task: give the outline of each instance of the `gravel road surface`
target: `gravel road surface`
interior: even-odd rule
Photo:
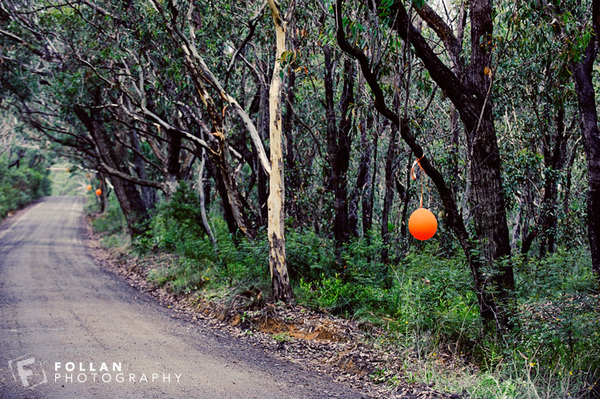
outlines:
[[[0,398],[245,398],[366,398],[360,393],[296,366],[270,357],[259,349],[202,325],[177,319],[173,312],[158,305],[152,298],[130,287],[118,277],[100,268],[89,255],[86,248],[82,215],[83,199],[75,197],[49,197],[29,208],[18,216],[6,220],[0,227]]]

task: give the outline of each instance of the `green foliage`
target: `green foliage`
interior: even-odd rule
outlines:
[[[316,280],[323,275],[331,276],[334,272],[334,264],[335,260],[334,249],[334,244],[332,239],[320,237],[312,230],[290,230],[286,237],[286,254],[289,267],[290,277],[297,282],[301,279],[312,281]]]
[[[527,262],[520,265],[517,275],[521,283],[519,287],[523,290],[517,294],[521,298],[520,309],[522,316],[520,330],[523,341],[519,344],[536,353],[536,363],[552,369],[575,364],[583,370],[600,369],[600,297],[596,291],[588,253],[581,250],[567,252],[561,251],[544,260]]]
[[[185,183],[181,183],[170,201],[162,203],[158,206],[152,219],[150,231],[136,242],[137,250],[144,252],[148,250],[174,252],[191,259],[204,260],[207,255],[211,253],[211,245],[202,227],[199,200],[195,192]],[[214,253],[209,256],[210,262],[215,262]]]
[[[31,157],[27,156],[22,159],[19,167],[8,168],[9,163],[6,155],[0,156],[0,220],[6,216],[8,212],[16,210],[24,206],[41,197],[48,195],[50,192],[51,183],[48,177],[48,173],[44,162],[32,165],[30,165]]]
[[[92,223],[95,230],[103,233],[106,235],[119,235],[127,233],[127,226],[125,218],[116,198],[114,195],[108,195],[108,203],[105,212],[95,217]],[[86,212],[90,214],[98,211],[98,205],[96,196],[94,193],[90,192],[87,197]]]
[[[303,279],[300,280],[299,286],[297,294],[303,303],[326,310],[335,314],[351,317],[360,310],[371,311],[385,305],[385,290],[380,290],[375,287],[365,286],[361,286],[348,282],[344,282],[340,276],[326,277],[323,275],[320,281],[314,282],[308,282]]]
[[[515,330],[502,340],[484,333],[468,267],[463,256],[441,249],[436,241],[414,244],[411,251],[387,266],[382,260],[383,242],[375,235],[350,241],[341,253],[342,266],[336,264],[332,240],[299,228],[288,233],[288,258],[298,302],[336,314],[377,324],[389,331],[378,340],[383,345],[391,345],[407,354],[405,376],[415,381],[433,383],[439,389],[451,392],[465,391],[475,398],[566,397],[590,390],[599,379],[600,339],[600,299],[594,290],[589,254],[584,251],[559,251],[545,259],[513,259],[517,280]],[[198,201],[193,190],[183,184],[169,202],[159,205],[153,217],[150,230],[133,244],[141,252],[171,252],[157,255],[163,260],[148,271],[149,279],[177,294],[208,295],[212,292],[235,292],[250,287],[268,290],[268,247],[263,231],[255,241],[231,237],[223,220],[212,213],[211,224],[217,238],[218,248],[214,247],[202,229],[197,228]],[[95,222],[96,229],[121,223],[113,202],[104,216]],[[450,373],[435,362],[440,356],[462,366]]]
[[[194,292],[206,286],[209,282],[215,286],[224,285],[231,287],[241,283],[264,285],[268,268],[268,247],[266,239],[251,243],[243,238],[230,236],[225,221],[219,218],[212,218],[212,227],[218,243],[218,251],[200,226],[201,217],[199,201],[195,192],[187,184],[181,184],[170,201],[159,204],[155,211],[150,224],[150,229],[142,236],[136,239],[134,246],[139,253],[164,252],[176,255],[177,259],[173,265],[166,268],[153,270],[148,276],[159,285],[168,285],[175,293]]]

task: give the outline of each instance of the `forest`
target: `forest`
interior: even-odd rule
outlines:
[[[50,192],[47,167],[66,164],[62,183],[87,198],[97,226],[116,241],[125,240],[136,255],[167,253],[177,255],[172,265],[149,269],[147,278],[179,295],[200,295],[250,288],[270,302],[299,303],[333,314],[384,326],[395,339],[378,345],[398,345],[426,360],[440,353],[477,377],[477,383],[466,383],[466,375],[437,370],[433,361],[405,368],[405,374],[449,392],[466,392],[473,397],[600,398],[600,137],[597,102],[600,1],[596,0],[413,0],[2,0],[0,14],[0,216]],[[416,240],[408,229],[410,215],[421,207],[431,210],[438,222],[436,234],[428,240]]]

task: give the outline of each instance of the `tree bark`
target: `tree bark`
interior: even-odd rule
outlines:
[[[332,48],[326,44],[323,48],[324,58],[324,73],[323,82],[325,94],[326,137],[327,161],[324,172],[324,186],[327,191],[335,193],[335,173],[334,166],[336,150],[336,133],[337,127],[335,111],[334,86],[333,71],[335,66],[332,60]]]
[[[277,59],[274,67],[269,96],[270,129],[270,155],[271,167],[268,204],[268,224],[269,260],[272,288],[272,295],[274,300],[289,303],[293,301],[293,296],[287,268],[285,249],[284,220],[285,216],[284,207],[284,162],[282,150],[282,115],[281,108],[282,80],[283,72],[281,58],[286,50],[286,24],[278,7],[273,0],[267,0],[274,20],[276,35],[276,43]]]
[[[342,94],[340,100],[340,121],[338,126],[336,118],[334,92],[334,83],[332,73],[334,66],[331,59],[332,51],[329,46],[324,46],[325,62],[325,74],[324,79],[326,103],[328,169],[325,174],[326,180],[326,188],[334,193],[334,217],[333,230],[335,242],[335,251],[337,264],[341,266],[341,258],[343,247],[349,240],[348,199],[347,176],[348,171],[351,145],[350,131],[352,126],[352,119],[350,108],[354,101],[354,70],[353,63],[348,58],[344,62]]]
[[[132,141],[132,145],[137,152],[134,155],[134,167],[136,174],[140,179],[145,180],[147,179],[145,165],[144,160],[137,154],[141,152],[137,131],[132,131],[131,136]],[[147,209],[153,209],[155,206],[157,200],[156,191],[150,187],[142,186],[140,188],[143,200]]]
[[[293,125],[294,110],[293,109],[295,102],[295,89],[296,75],[292,68],[289,68],[287,84],[285,90],[286,108],[283,118],[283,123],[282,128],[286,143],[285,154],[285,158],[286,178],[285,182],[286,190],[293,195],[286,197],[286,207],[288,216],[294,219],[294,224],[299,224],[299,215],[297,201],[297,195],[301,185],[301,174],[295,148]]]
[[[233,212],[232,208],[229,202],[229,198],[226,187],[223,181],[221,170],[213,161],[212,157],[208,157],[206,165],[209,174],[213,179],[215,183],[215,187],[218,194],[221,199],[221,205],[225,221],[229,232],[237,244],[237,236],[239,231]]]
[[[471,60],[469,77],[472,87],[471,91],[478,101],[474,105],[479,112],[476,118],[469,112],[462,112],[461,117],[466,126],[472,155],[471,168],[473,199],[472,203],[476,235],[481,247],[484,262],[493,266],[493,274],[490,280],[490,292],[497,291],[498,302],[503,306],[507,306],[514,290],[514,278],[512,266],[508,263],[511,253],[510,243],[500,165],[500,157],[492,110],[490,74],[485,74],[485,68],[492,69],[492,41],[493,29],[491,0],[475,0],[470,3],[471,21]],[[508,325],[507,314],[499,315],[495,308],[489,307],[487,317],[503,317],[499,324],[504,326]]]
[[[218,248],[218,244],[207,217],[206,210],[205,188],[204,179],[204,174],[206,162],[206,155],[205,150],[202,150],[201,160],[198,173],[198,196],[200,204],[200,208],[202,221],[204,228],[212,243],[214,248],[216,249]]]
[[[384,201],[382,211],[381,234],[383,244],[382,255],[383,261],[386,265],[389,261],[390,229],[389,226],[390,212],[391,214],[395,193],[395,176],[394,165],[396,160],[397,150],[397,137],[398,129],[408,129],[408,120],[402,120],[406,123],[400,125],[392,124],[390,139],[386,160],[385,169]]]
[[[346,59],[344,63],[342,95],[340,101],[340,122],[337,131],[337,146],[334,160],[335,180],[335,207],[334,234],[336,241],[336,247],[339,253],[337,262],[341,262],[341,253],[344,244],[348,242],[350,234],[349,227],[348,188],[348,174],[351,145],[351,139],[352,117],[351,107],[354,103],[354,83],[355,75],[353,61]]]
[[[373,133],[373,141],[370,147],[372,154],[372,164],[370,180],[367,186],[364,194],[362,203],[363,215],[363,235],[367,237],[367,241],[370,242],[370,234],[372,229],[373,219],[373,212],[375,191],[377,176],[378,148],[378,132]],[[373,124],[373,116],[371,115],[367,120],[367,129],[371,129]],[[378,127],[378,124],[374,125]]]

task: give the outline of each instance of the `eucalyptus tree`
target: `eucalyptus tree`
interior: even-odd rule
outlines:
[[[285,15],[274,0],[267,0],[272,14],[275,30],[277,59],[273,71],[269,96],[270,130],[270,149],[271,169],[269,185],[268,214],[269,261],[272,285],[272,294],[276,300],[291,302],[293,298],[286,261],[284,225],[285,215],[284,202],[285,198],[284,177],[284,161],[282,149],[282,86],[283,68],[287,54],[286,34],[288,22],[294,11],[294,4]]]

